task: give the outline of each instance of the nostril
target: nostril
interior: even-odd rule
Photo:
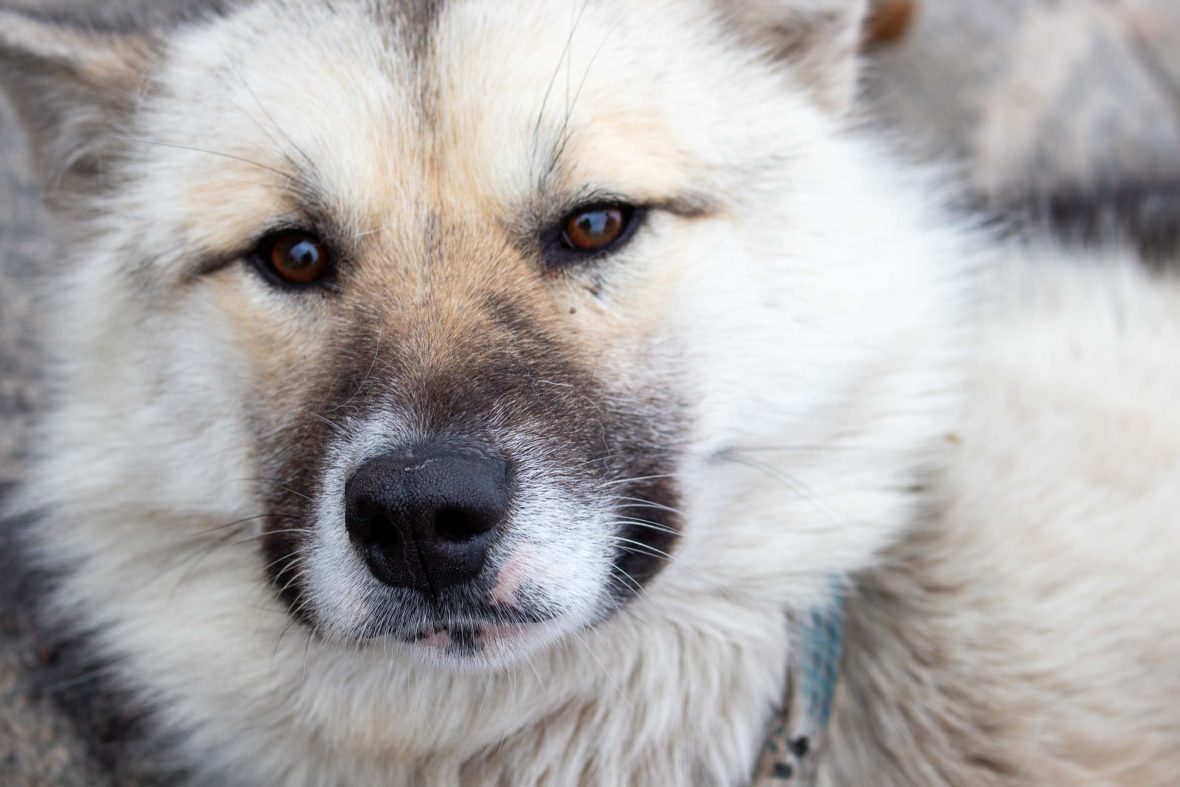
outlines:
[[[400,530],[390,522],[388,516],[380,513],[373,513],[365,518],[365,524],[362,528],[363,534],[354,533],[354,538],[362,542],[387,547],[398,546],[403,540]]]
[[[440,540],[453,543],[462,543],[468,541],[493,529],[496,525],[496,517],[470,510],[457,508],[442,508],[435,514],[434,525],[434,533]]]
[[[396,527],[392,526],[387,510],[380,501],[361,495],[349,498],[346,513],[346,526],[351,539],[361,544],[396,544],[400,539],[400,535]]]

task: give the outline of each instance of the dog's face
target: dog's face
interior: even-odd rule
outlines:
[[[707,2],[504,3],[460,0],[435,3],[266,3],[190,28],[166,44],[86,72],[94,82],[126,84],[102,149],[69,160],[70,175],[103,181],[85,207],[96,213],[63,318],[70,373],[59,449],[80,463],[78,442],[101,443],[101,472],[132,506],[208,525],[232,521],[233,542],[297,620],[349,648],[370,640],[449,664],[500,664],[607,619],[636,596],[761,586],[795,575],[803,585],[863,562],[888,534],[870,522],[892,507],[906,464],[929,381],[915,372],[937,287],[908,266],[902,249],[874,249],[871,231],[854,243],[843,234],[858,217],[829,112],[847,88],[835,74],[803,84],[802,69],[822,69],[824,58],[800,58],[798,68],[751,43],[759,36],[742,14],[724,15]],[[123,542],[158,546],[182,535],[129,529]]]

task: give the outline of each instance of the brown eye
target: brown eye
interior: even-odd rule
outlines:
[[[591,253],[604,251],[621,239],[626,232],[632,211],[623,206],[599,207],[577,211],[565,220],[562,237],[563,244],[572,251]]]
[[[259,247],[259,255],[269,270],[284,281],[296,285],[310,285],[323,279],[331,270],[331,255],[325,244],[313,234],[303,231],[284,231],[268,237]]]

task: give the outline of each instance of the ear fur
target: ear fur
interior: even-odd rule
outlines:
[[[104,171],[104,162],[116,147],[117,133],[132,115],[144,75],[157,56],[149,38],[137,34],[103,32],[64,25],[15,12],[0,10],[0,87],[5,91],[28,135],[37,170],[48,193],[72,194],[95,190]]]
[[[801,82],[825,108],[837,112],[846,112],[854,97],[858,72],[858,55],[862,26],[867,10],[867,0],[713,0],[723,15],[744,39],[762,48],[773,58],[788,63]]]

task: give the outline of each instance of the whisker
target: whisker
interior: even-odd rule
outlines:
[[[346,401],[333,407],[329,412],[336,412],[346,407],[359,396],[370,379],[375,368],[380,352],[381,343],[384,331],[384,325],[378,333],[375,345],[373,357],[367,371],[354,392],[349,397]]]
[[[308,502],[314,502],[313,498],[301,492],[299,492],[291,488],[284,485],[275,483],[276,488],[301,498]]]
[[[747,457],[733,451],[727,451],[724,456],[718,456],[723,461],[728,461],[754,469],[773,479],[778,481],[793,492],[798,498],[811,504],[818,511],[828,517],[833,524],[838,524],[840,519],[832,509],[828,507],[818,494],[804,483],[795,479],[781,470],[764,462]]]
[[[277,175],[290,183],[295,180],[291,175],[269,165],[238,155],[193,146],[132,137],[124,135],[119,137],[125,141],[148,146],[153,146],[206,154],[250,165]]]
[[[225,59],[255,103],[271,125],[302,158],[308,168],[314,169],[314,162],[304,149],[300,147],[275,119],[262,102],[238,67],[234,58],[226,51]],[[298,164],[293,160],[279,142],[254,118],[239,107],[247,117],[257,124],[262,131],[268,136],[283,156],[294,166],[298,168]]]
[[[583,637],[582,633],[575,629],[570,632],[582,645],[584,649],[597,664],[624,704],[634,713],[635,709],[614,676],[601,661],[590,645]]]
[[[599,485],[603,488],[642,481],[663,479],[668,478],[673,478],[675,474],[653,474],[655,475],[641,476],[607,481]]]
[[[657,532],[678,536],[682,534],[678,530],[644,520],[627,518],[617,518],[612,520],[612,524],[632,525]]]
[[[227,545],[238,545],[261,539],[273,535],[287,533],[310,533],[314,532],[312,528],[286,528],[284,529],[268,530],[260,533],[247,536],[232,542]]]
[[[611,578],[618,579],[627,583],[629,588],[634,591],[637,596],[647,591],[631,574],[620,568],[616,567],[612,567],[610,574]]]
[[[571,29],[543,97],[536,119],[533,132],[533,146],[535,151],[540,138],[540,131],[546,110],[554,87],[563,64],[566,64],[571,54],[573,41],[583,16],[589,4],[589,0],[585,0],[575,16],[576,3],[571,6]],[[552,173],[557,161],[556,155],[550,162],[548,169],[542,176],[542,180]],[[567,104],[568,102],[568,85],[567,87]]]
[[[197,539],[202,539],[213,533],[221,531],[229,528],[243,525],[255,521],[272,517],[279,518],[298,518],[290,515],[266,513],[240,519],[206,529],[201,531],[192,538]]]
[[[675,508],[663,504],[657,503],[639,498],[629,497],[615,497],[614,499],[618,501],[632,501],[619,506],[619,508],[648,508],[665,511],[679,515],[684,516],[683,512]]]
[[[634,549],[628,550],[636,554],[644,554],[670,562],[676,559],[671,554],[659,549],[635,540],[619,536],[610,536],[608,539],[617,544],[627,544],[645,551],[642,552]]]
[[[341,435],[347,434],[347,430],[342,426],[334,422],[322,415],[306,408],[301,408],[301,411],[324,423]]]

